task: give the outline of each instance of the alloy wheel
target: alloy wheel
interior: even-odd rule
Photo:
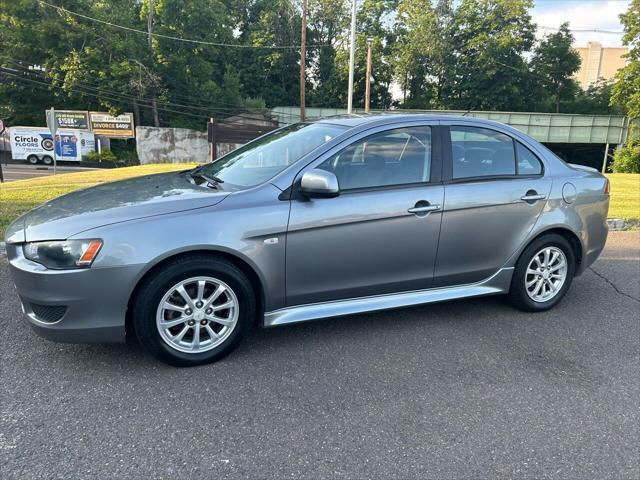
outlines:
[[[556,296],[560,291],[566,280],[568,270],[566,257],[564,253],[560,248],[553,246],[547,246],[536,253],[528,264],[525,276],[525,288],[528,295],[533,301],[540,303],[547,302]]]
[[[159,303],[156,315],[156,325],[162,339],[170,347],[181,352],[197,354],[211,350],[223,343],[231,334],[238,322],[239,302],[233,290],[225,283],[218,279],[211,277],[201,276],[186,279],[176,284],[167,291]]]

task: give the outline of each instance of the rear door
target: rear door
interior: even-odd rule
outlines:
[[[458,285],[480,281],[494,274],[512,255],[524,241],[533,227],[545,204],[551,188],[551,179],[545,176],[543,164],[537,156],[522,143],[503,132],[478,126],[453,124],[443,130],[443,140],[448,154],[444,166],[445,195],[439,251],[435,271],[434,286]]]
[[[440,138],[435,124],[410,125],[380,128],[361,134],[344,145],[329,152],[302,172],[312,168],[320,168],[333,172],[339,180],[340,195],[334,198],[292,199],[287,239],[286,260],[287,304],[294,305],[429,288],[432,282],[440,227],[443,187],[440,182],[441,158]]]

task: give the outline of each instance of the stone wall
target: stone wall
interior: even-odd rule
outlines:
[[[149,127],[136,127],[136,148],[141,164],[156,163],[189,163],[193,162],[204,163],[209,160],[209,147],[206,133],[188,129]],[[219,157],[241,146],[241,144],[223,143],[217,143],[217,153]]]
[[[188,129],[174,128],[144,127],[136,127],[136,147],[139,159],[141,164],[156,163],[187,163],[196,162],[203,163],[208,161],[209,155],[209,148],[207,140],[207,133]]]

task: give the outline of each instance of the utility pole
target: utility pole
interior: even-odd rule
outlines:
[[[372,50],[372,44],[373,38],[368,36],[367,41],[367,63],[366,68],[365,91],[365,113],[369,113],[370,109],[370,86],[371,72]]]
[[[306,19],[307,15],[307,0],[303,0],[302,5],[301,39],[300,62],[300,121],[305,122],[305,97],[306,77],[305,73],[306,65],[306,33],[307,23]]]
[[[355,56],[355,48],[356,24],[357,0],[352,0],[352,11],[351,26],[350,45],[349,68],[348,98],[347,111],[348,114],[352,114],[353,94],[354,72]]]
[[[148,14],[147,18],[148,38],[148,43],[151,59],[153,55],[152,40],[153,19],[154,9],[154,0],[148,0]],[[152,86],[151,97],[151,104],[154,123],[155,128],[160,126],[155,86]]]

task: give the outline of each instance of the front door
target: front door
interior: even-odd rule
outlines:
[[[520,247],[533,227],[545,204],[551,188],[551,180],[544,175],[543,164],[532,151],[516,139],[501,132],[472,126],[452,125],[449,132],[452,158],[445,175],[447,179],[439,250],[435,273],[434,286],[449,286],[478,282],[497,272]]]
[[[331,153],[311,166],[333,172],[339,180],[340,195],[334,198],[292,200],[286,246],[286,278],[287,302],[288,306],[373,295],[424,289],[431,286],[437,249],[444,192],[440,180],[440,150],[436,127],[423,125],[383,130],[360,138],[341,150]]]

